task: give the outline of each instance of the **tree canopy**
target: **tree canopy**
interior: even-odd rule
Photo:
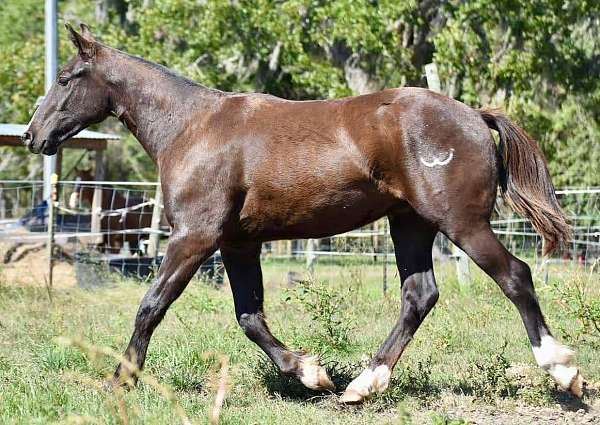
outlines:
[[[600,77],[600,1],[534,0],[527,2],[512,0],[428,0],[399,2],[395,0],[227,0],[98,0],[94,3],[59,0],[60,20],[87,22],[103,42],[165,65],[205,85],[229,91],[260,91],[292,99],[339,97],[405,85],[426,86],[423,65],[433,61],[438,65],[443,92],[472,106],[501,106],[539,140],[547,157],[557,186],[600,186]],[[38,0],[3,0],[0,9],[0,121],[26,122],[36,97],[43,93],[43,13]],[[109,177],[153,179],[154,167],[130,135],[109,156]],[[0,172],[3,176],[39,172],[30,158]],[[60,33],[62,63],[73,53],[64,31]],[[113,122],[104,125],[114,129],[120,127]]]

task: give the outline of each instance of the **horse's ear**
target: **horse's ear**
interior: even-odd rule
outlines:
[[[94,58],[96,49],[96,44],[95,40],[89,31],[89,28],[82,23],[82,28],[83,34],[80,34],[76,31],[73,28],[70,24],[66,23],[65,26],[70,34],[70,38],[73,43],[78,50],[80,57],[85,60],[89,60]]]
[[[82,36],[91,41],[95,42],[96,40],[90,29],[88,25],[84,23],[80,23],[80,27]]]

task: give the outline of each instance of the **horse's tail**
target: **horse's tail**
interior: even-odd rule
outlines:
[[[569,221],[558,202],[544,156],[535,140],[529,136],[526,132],[497,110],[479,110],[481,116],[489,128],[496,130],[499,134],[500,139],[499,150],[502,161],[499,182],[502,194],[516,212],[530,220],[535,229],[544,239],[544,254],[549,254],[558,246],[570,240],[572,233]]]

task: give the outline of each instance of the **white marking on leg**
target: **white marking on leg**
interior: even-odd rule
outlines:
[[[390,369],[385,365],[380,365],[373,370],[369,368],[365,369],[362,373],[349,384],[342,396],[341,401],[347,403],[354,403],[359,402],[369,397],[375,393],[381,393],[388,387],[391,374]]]
[[[552,365],[559,364],[565,365],[570,363],[574,355],[573,351],[567,347],[559,343],[550,335],[546,335],[541,338],[541,343],[539,347],[532,347],[535,359],[539,366],[545,369],[549,369]]]
[[[541,343],[539,347],[532,347],[535,359],[539,366],[546,370],[559,385],[562,389],[570,390],[576,394],[581,391],[582,382],[577,388],[572,388],[572,384],[575,383],[579,373],[577,367],[570,365],[574,355],[572,350],[556,341],[551,335],[546,335],[541,338]]]
[[[451,148],[447,158],[446,159],[442,159],[435,156],[434,155],[433,160],[429,161],[420,156],[420,159],[421,163],[427,167],[432,168],[436,166],[444,166],[450,163],[450,162],[453,158],[454,154],[454,148]]]
[[[335,386],[329,378],[324,368],[320,366],[317,356],[304,356],[301,360],[301,366],[302,374],[300,378],[301,382],[308,388],[316,390],[334,390]]]

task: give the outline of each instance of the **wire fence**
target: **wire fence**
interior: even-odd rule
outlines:
[[[52,225],[54,240],[53,258],[59,261],[73,261],[77,268],[92,264],[107,264],[113,270],[145,276],[159,264],[170,229],[162,217],[162,207],[159,184],[151,182],[107,182],[73,180],[57,182]],[[384,285],[395,256],[387,220],[383,219],[353,231],[317,240],[300,240],[268,242],[263,245],[263,257],[291,261],[303,261],[310,268],[316,262],[343,264],[369,263],[381,265]],[[6,263],[20,259],[19,251],[30,251],[47,243],[48,231],[49,201],[43,199],[42,181],[0,180],[0,244],[8,246],[2,260]],[[576,264],[586,267],[600,257],[600,189],[568,189],[557,191],[558,198],[573,223],[574,237],[569,247],[565,247],[549,261]],[[528,221],[519,217],[499,197],[492,218],[492,227],[504,245],[517,256],[538,264],[542,263],[542,239],[537,235]],[[444,237],[438,234],[433,251],[434,259],[439,262],[459,262],[465,257]],[[222,277],[222,268],[218,256],[212,258],[204,270]]]
[[[572,223],[574,236],[570,244],[557,251],[551,258],[542,257],[543,245],[542,238],[536,233],[529,221],[515,214],[500,196],[497,200],[491,222],[492,227],[499,240],[515,255],[544,270],[544,279],[548,280],[548,265],[553,264],[575,266],[589,268],[600,256],[600,189],[596,188],[557,190],[557,197]],[[359,229],[327,238],[315,240],[302,240],[270,243],[264,245],[263,254],[275,258],[289,258],[298,261],[305,261],[308,268],[317,261],[337,264],[368,263],[381,263],[382,277],[385,289],[389,274],[395,274],[394,249],[386,219],[382,219]],[[456,273],[461,281],[470,279],[469,263],[462,251],[458,249],[442,234],[437,235],[433,249],[433,257],[436,262],[449,263],[456,263]]]
[[[144,244],[150,233],[155,232],[150,228],[157,183],[65,181],[58,183],[54,227],[57,238],[80,238],[80,242],[84,248],[94,247],[102,251],[115,253],[123,249],[130,249],[131,253],[144,252]],[[20,182],[5,180],[0,182],[0,240],[31,241],[45,240],[48,223],[48,201],[42,198],[42,181],[32,181]],[[158,229],[159,234],[168,235],[168,231]]]

